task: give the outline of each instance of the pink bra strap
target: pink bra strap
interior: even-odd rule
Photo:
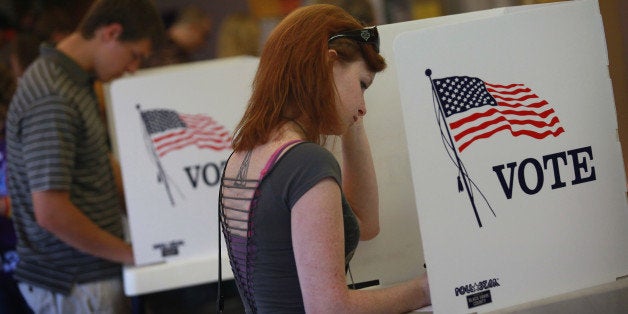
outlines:
[[[284,144],[280,147],[272,154],[264,168],[261,171],[259,180],[261,181],[262,179],[270,169],[275,163],[282,152],[289,146],[302,141],[302,140],[298,139],[297,140],[293,140],[288,142]]]

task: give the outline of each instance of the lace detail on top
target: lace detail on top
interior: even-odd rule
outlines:
[[[252,223],[260,193],[258,188],[260,183],[266,174],[272,167],[282,152],[289,146],[301,140],[287,142],[275,151],[268,161],[257,180],[247,179],[248,162],[250,162],[251,152],[247,152],[236,178],[223,177],[221,186],[219,206],[220,214],[220,222],[227,247],[231,266],[236,281],[248,307],[252,312],[257,313],[253,294],[254,290],[252,277],[256,252],[255,244],[251,240],[255,230],[253,223]]]
[[[254,259],[255,251],[253,245],[249,245],[248,240],[253,233],[253,229],[251,223],[256,203],[257,188],[259,184],[259,180],[249,180],[233,179],[224,177],[221,192],[221,202],[220,206],[221,220],[221,226],[228,249],[228,253],[232,270],[244,299],[243,301],[248,302],[248,307],[254,311],[255,307],[252,303],[254,299],[252,296],[253,291],[253,287],[248,285],[252,282],[250,277],[252,273],[252,260]]]

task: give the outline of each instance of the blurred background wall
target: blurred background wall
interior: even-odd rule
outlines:
[[[267,35],[283,16],[300,6],[319,2],[334,3],[360,9],[370,5],[374,20],[371,24],[385,24],[493,8],[507,6],[556,2],[556,0],[349,0],[235,0],[225,1],[203,0],[154,0],[168,25],[182,8],[193,6],[209,17],[209,27],[205,32],[201,45],[191,52],[190,61],[203,60],[239,54],[257,54],[262,46]],[[29,37],[20,35],[36,33],[36,41],[47,40],[53,42],[74,27],[92,0],[0,0],[0,60],[9,63],[12,43],[16,42],[16,38]],[[628,160],[628,56],[628,0],[599,0],[600,8],[603,18],[609,56],[609,70],[613,83],[619,125],[619,134],[624,150],[624,160]],[[23,57],[27,55],[24,47],[19,54]],[[29,46],[33,46],[32,38]]]

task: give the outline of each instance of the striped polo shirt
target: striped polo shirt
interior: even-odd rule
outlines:
[[[18,240],[17,250],[21,259],[14,274],[17,280],[67,295],[74,284],[95,281],[120,275],[120,265],[83,253],[68,245],[38,225],[34,215],[31,193],[37,191],[56,190],[69,191],[71,202],[99,227],[122,238],[122,225],[117,190],[108,155],[109,151],[107,129],[100,118],[97,100],[89,74],[71,59],[50,46],[43,45],[40,49],[40,56],[28,69],[18,83],[18,88],[10,105],[6,125],[8,158],[9,190],[12,202],[14,223]]]

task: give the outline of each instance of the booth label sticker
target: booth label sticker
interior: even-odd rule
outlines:
[[[171,256],[175,256],[179,255],[179,247],[184,245],[185,241],[183,240],[174,240],[167,243],[157,243],[153,245],[153,249],[162,251],[161,252],[161,256],[164,257]]]
[[[469,309],[482,305],[487,304],[492,302],[492,300],[490,290],[486,290],[472,295],[467,296],[467,301],[468,307]]]

